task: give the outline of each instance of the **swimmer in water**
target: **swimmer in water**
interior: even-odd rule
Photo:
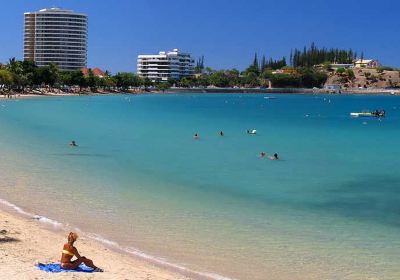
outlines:
[[[220,136],[224,136],[224,135],[223,131],[220,131]]]
[[[198,134],[199,133],[195,133],[193,137],[196,141],[197,140],[200,138]]]
[[[77,147],[78,146],[74,140],[72,140],[70,144],[70,146]]]
[[[272,160],[278,160],[279,158],[277,153],[274,154],[274,155],[269,158]]]
[[[265,158],[266,154],[265,152],[261,152],[260,154],[260,158]]]

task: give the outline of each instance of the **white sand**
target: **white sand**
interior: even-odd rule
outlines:
[[[20,280],[27,279],[144,279],[148,280],[153,279],[190,279],[190,278],[157,266],[143,260],[115,252],[92,240],[81,238],[75,244],[81,255],[92,259],[96,265],[104,269],[104,273],[72,273],[68,272],[58,273],[48,273],[40,271],[34,265],[39,262],[43,263],[54,262],[59,263],[61,254],[62,247],[66,240],[67,232],[59,233],[51,231],[42,227],[36,220],[23,218],[4,211],[0,209],[0,279],[16,279]]]

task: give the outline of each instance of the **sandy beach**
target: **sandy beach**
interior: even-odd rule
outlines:
[[[103,268],[105,272],[101,273],[72,273],[68,272],[58,273],[50,273],[42,272],[34,266],[37,262],[46,263],[59,263],[62,246],[65,241],[67,232],[53,232],[39,224],[36,220],[23,218],[0,209],[0,271],[1,279],[16,279],[20,280],[25,279],[147,279],[192,279],[154,265],[148,262],[110,250],[98,242],[81,237],[76,244],[76,246],[82,255],[92,259],[99,267]]]

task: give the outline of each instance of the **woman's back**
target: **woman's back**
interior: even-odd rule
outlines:
[[[75,254],[76,248],[70,245],[71,244],[66,243],[63,247],[61,259],[61,263],[65,263],[70,262],[70,261]]]

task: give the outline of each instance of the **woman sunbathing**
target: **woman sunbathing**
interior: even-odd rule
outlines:
[[[92,268],[97,272],[103,272],[103,270],[97,267],[93,264],[93,261],[83,256],[80,256],[77,249],[73,246],[74,242],[78,239],[78,235],[74,232],[70,232],[68,236],[68,243],[64,244],[62,252],[61,261],[61,268],[70,270],[74,270],[78,268],[81,263],[83,263],[87,266]],[[74,255],[77,259],[73,261],[71,261],[71,260]]]

